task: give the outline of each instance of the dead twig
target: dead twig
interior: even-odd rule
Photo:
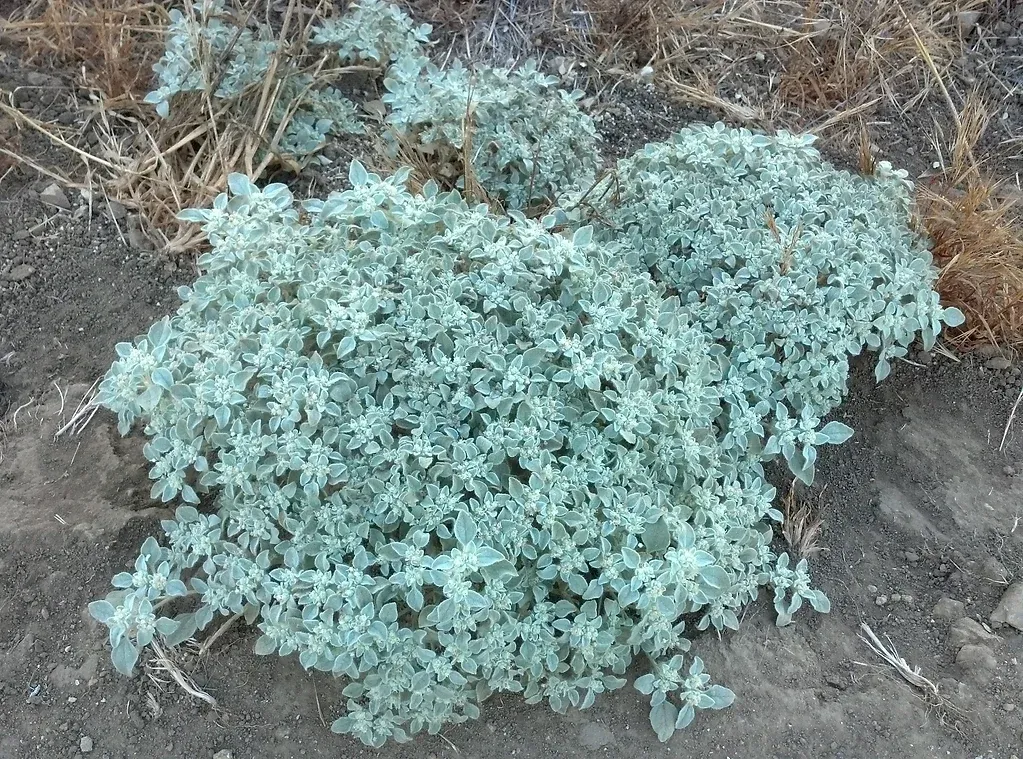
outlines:
[[[203,701],[214,708],[218,707],[217,701],[209,694],[198,686],[191,677],[182,670],[167,654],[159,643],[155,640],[150,644],[155,657],[155,662],[151,664],[152,671],[166,674],[181,688],[192,697]]]

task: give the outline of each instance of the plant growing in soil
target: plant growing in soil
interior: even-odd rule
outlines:
[[[430,26],[415,27],[406,14],[392,4],[373,0],[355,2],[345,15],[322,23],[312,41],[333,48],[343,62],[376,64],[386,68],[384,103],[389,107],[387,149],[392,157],[428,166],[430,175],[447,186],[479,194],[506,207],[521,210],[536,206],[547,206],[564,195],[591,185],[599,166],[596,129],[591,119],[578,107],[582,92],[566,92],[558,87],[558,78],[542,73],[531,59],[514,69],[486,66],[467,69],[458,62],[446,69],[435,65],[427,56]]]
[[[243,94],[256,101],[267,96],[262,92],[269,72],[278,72],[270,88],[274,93],[274,104],[269,113],[269,134],[275,135],[276,149],[302,160],[307,159],[323,147],[330,135],[363,133],[364,127],[358,118],[356,105],[333,87],[323,86],[311,74],[295,70],[294,64],[278,60],[281,43],[266,24],[237,19],[225,8],[223,0],[200,0],[184,11],[171,9],[163,57],[153,65],[159,86],[145,96],[145,102],[155,105],[160,116],[169,117],[173,99],[185,93],[206,93],[211,96],[214,109],[246,110]]]
[[[388,102],[401,138],[445,156],[509,207],[528,208],[568,192],[580,202],[535,222],[516,210],[502,216],[430,181],[419,194],[408,191],[409,169],[384,179],[352,163],[351,190],[297,205],[285,185],[258,186],[236,173],[211,208],[181,214],[204,227],[213,249],[199,258],[201,277],[181,293],[182,307],[119,352],[100,389],[99,402],[117,413],[121,432],[143,425],[155,499],[185,502],[163,526],[166,541],[147,539],[133,571],[115,576],[113,593],[89,608],[109,629],[114,665],[128,673],[157,636],[174,646],[208,628],[218,616],[239,615],[260,630],[257,653],[286,655],[345,680],[346,711],[332,726],[375,746],[474,717],[492,692],[509,691],[562,712],[624,685],[626,668],[638,657],[647,668],[634,687],[651,697],[651,723],[661,740],[692,722],[698,709],[722,709],[734,699],[690,652],[689,629],[737,629],[740,611],[766,586],[772,588],[780,625],[806,604],[826,612],[830,602],[809,583],[807,564],[771,549],[772,523],[782,521],[762,464],[780,455],[803,481],[812,481],[817,446],[845,441],[853,430],[823,419],[845,395],[849,354],[878,350],[878,380],[919,333],[927,346],[962,314],[938,306],[928,248],[909,225],[908,182],[883,163],[869,180],[824,165],[807,138],[714,128],[692,128],[623,162],[616,176],[587,191],[596,169],[593,128],[570,96],[528,64],[517,71],[438,69],[420,53],[428,32],[386,5],[364,0],[349,18],[319,28],[317,42],[336,47],[340,58],[388,65]],[[262,55],[258,36],[235,31],[245,66]],[[164,61],[165,80],[187,90],[190,80]],[[597,206],[592,227],[579,209]],[[208,29],[210,45],[228,32]],[[204,493],[216,508],[199,508]]]
[[[302,666],[330,671],[347,680],[348,712],[333,724],[373,745],[475,716],[490,692],[513,691],[562,711],[626,683],[622,676],[635,656],[648,660],[651,673],[636,685],[653,696],[654,723],[662,737],[691,721],[695,709],[724,707],[733,695],[708,681],[698,658],[687,659],[686,619],[699,629],[737,627],[737,613],[765,584],[774,584],[786,614],[805,600],[824,611],[828,600],[808,585],[805,562],[793,568],[770,549],[773,489],[764,482],[758,456],[729,445],[722,424],[720,352],[678,298],[669,297],[615,245],[593,245],[588,227],[563,238],[520,216],[500,217],[429,185],[421,196],[403,189],[404,174],[383,180],[352,164],[352,190],[295,208],[289,191],[278,184],[260,190],[236,174],[232,196],[189,216],[204,222],[214,249],[199,260],[205,274],[182,294],[182,308],[134,344],[124,344],[101,389],[101,402],[118,413],[122,431],[144,424],[156,498],[197,503],[201,492],[216,493],[216,514],[185,505],[164,525],[167,546],[148,540],[134,572],[116,576],[114,594],[90,608],[109,628],[115,666],[126,673],[155,633],[180,642],[210,625],[217,615],[242,614],[261,629],[257,652],[298,655]],[[179,596],[193,596],[195,608],[158,618],[157,607]]]
[[[844,388],[844,365],[823,343],[880,348],[882,360],[918,330],[927,340],[958,315],[934,304],[927,253],[905,226],[904,181],[895,173],[851,189],[847,177],[807,170],[814,154],[800,137],[769,138],[719,129],[686,131],[667,146],[652,146],[623,166],[617,230],[575,225],[559,234],[570,214],[553,213],[540,224],[516,213],[502,217],[428,184],[421,195],[406,190],[407,170],[385,180],[352,164],[351,190],[297,207],[284,185],[258,188],[237,174],[212,209],[186,214],[204,224],[214,249],[199,260],[204,273],[182,296],[182,308],[133,344],[123,344],[101,388],[100,402],[118,413],[122,432],[143,423],[156,498],[196,504],[204,491],[216,495],[215,514],[186,504],[164,526],[167,546],[148,540],[134,572],[115,577],[116,591],[90,608],[109,628],[115,666],[126,673],[155,634],[175,645],[209,626],[217,615],[242,615],[261,630],[257,652],[287,655],[346,680],[347,712],[332,725],[374,746],[475,716],[490,693],[509,690],[562,711],[626,683],[623,674],[637,656],[650,668],[635,686],[651,696],[651,723],[662,740],[689,724],[698,709],[727,707],[732,692],[711,683],[699,657],[691,656],[687,630],[738,628],[738,614],[763,586],[772,586],[780,625],[806,603],[827,612],[828,599],[808,584],[807,565],[772,551],[770,522],[782,520],[761,464],[780,452],[803,479],[811,479],[815,446],[843,441],[852,430],[819,420]],[[801,223],[825,254],[787,242]],[[720,261],[702,237],[725,238]],[[760,259],[731,244],[729,234],[748,241]],[[826,207],[829,196],[848,204],[851,216]],[[770,399],[763,407],[749,402],[746,386]],[[759,210],[766,230],[758,237],[748,227]],[[780,324],[784,317],[798,329],[786,342]],[[841,246],[836,240],[877,247],[877,253]],[[756,206],[772,198],[770,222]],[[750,289],[774,310],[750,304]],[[874,276],[880,295],[863,293]]]

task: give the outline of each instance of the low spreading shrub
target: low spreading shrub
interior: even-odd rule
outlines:
[[[403,58],[392,66],[385,81],[387,91],[382,100],[392,109],[387,119],[397,136],[390,142],[394,151],[411,148],[435,165],[440,176],[459,179],[469,172],[488,197],[508,208],[521,210],[549,204],[574,191],[590,186],[600,165],[596,133],[592,120],[579,109],[580,91],[569,93],[558,88],[558,77],[546,76],[530,61],[513,70],[483,66],[472,71],[457,64],[443,70],[423,59]]]
[[[347,705],[332,727],[376,746],[478,716],[482,701],[502,690],[565,712],[625,683],[626,669],[638,658],[644,671],[634,686],[651,698],[650,723],[663,741],[702,710],[726,707],[734,694],[711,681],[691,647],[692,631],[737,629],[743,608],[770,587],[780,625],[807,603],[824,613],[830,602],[809,583],[807,564],[772,550],[772,524],[782,521],[762,464],[781,455],[800,479],[812,480],[817,446],[845,441],[853,430],[825,417],[845,395],[849,355],[876,349],[879,380],[919,333],[927,346],[962,314],[937,305],[927,244],[911,230],[905,176],[882,164],[869,180],[833,170],[803,137],[758,135],[722,127],[690,129],[623,162],[616,175],[586,191],[594,166],[562,150],[555,174],[540,174],[514,146],[542,140],[531,104],[515,93],[554,87],[533,68],[471,76],[462,68],[441,71],[413,53],[426,33],[387,13],[387,35],[339,22],[320,37],[350,59],[388,62],[391,116],[426,143],[458,148],[466,126],[455,98],[475,91],[475,171],[512,206],[528,206],[570,187],[572,200],[537,222],[514,210],[502,215],[429,181],[419,194],[408,191],[408,169],[384,179],[352,163],[350,190],[298,204],[283,184],[260,188],[236,173],[211,208],[182,214],[203,226],[213,249],[199,258],[200,279],[180,291],[182,306],[131,344],[125,343],[100,387],[99,402],[117,413],[121,432],[143,427],[155,499],[184,502],[163,525],[165,540],[146,540],[133,571],[114,576],[115,591],[89,608],[108,627],[114,665],[130,673],[144,647],[159,637],[172,645],[191,639],[221,616],[238,615],[259,627],[258,654],[296,655],[302,665],[341,677]],[[549,149],[570,141],[580,123],[559,93],[564,112]],[[354,13],[380,10],[367,0]]]
[[[322,23],[312,41],[335,49],[343,62],[376,64],[386,69],[384,103],[389,107],[387,147],[392,158],[407,158],[411,150],[418,162],[429,166],[432,177],[460,190],[481,189],[487,198],[507,208],[520,210],[549,205],[566,194],[591,185],[599,166],[596,129],[591,119],[578,108],[582,92],[566,92],[558,87],[558,78],[543,74],[531,59],[515,69],[487,66],[465,68],[458,62],[446,69],[435,65],[427,56],[430,26],[416,26],[398,7],[380,0],[359,0],[342,16]]]
[[[406,13],[393,4],[379,0],[358,0],[350,4],[343,15],[327,19],[318,24],[312,41],[316,44],[333,48],[343,63],[369,63],[385,67],[399,60],[420,58],[429,41],[430,25],[416,26]]]

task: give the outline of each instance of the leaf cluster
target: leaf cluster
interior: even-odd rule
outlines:
[[[808,484],[813,479],[816,445],[845,442],[852,430],[835,421],[821,428],[821,421],[846,397],[850,358],[867,350],[877,352],[876,379],[887,377],[892,360],[903,357],[918,335],[928,350],[944,324],[959,325],[963,315],[939,304],[928,240],[910,225],[912,186],[905,173],[882,161],[871,176],[854,175],[829,165],[813,146],[814,137],[783,132],[770,136],[718,125],[688,126],[663,143],[652,144],[619,164],[615,175],[589,194],[603,199],[601,240],[627,241],[656,278],[680,298],[708,336],[722,349],[727,368],[724,381],[730,445],[754,448],[765,460],[781,454],[794,474]]]

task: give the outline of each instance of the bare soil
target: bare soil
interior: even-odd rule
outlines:
[[[256,658],[251,630],[236,626],[194,668],[191,675],[219,702],[216,709],[191,698],[152,667],[127,680],[112,671],[103,634],[84,607],[107,592],[111,576],[132,563],[140,543],[171,513],[151,502],[141,437],[120,438],[111,414],[99,413],[81,435],[55,437],[90,385],[110,364],[115,343],[130,339],[176,306],[175,288],[192,275],[131,244],[126,224],[68,191],[71,211],[44,206],[37,192],[50,183],[17,168],[0,183],[0,423],[0,661],[0,759],[178,757],[391,757],[532,758],[576,757],[689,756],[748,759],[812,757],[1015,759],[1023,754],[1023,637],[1011,628],[995,629],[964,651],[949,629],[967,617],[984,626],[1007,586],[1023,573],[1023,413],[1001,440],[1023,380],[1017,367],[988,368],[996,352],[958,356],[917,353],[877,387],[868,361],[857,364],[841,417],[857,434],[842,447],[823,451],[814,490],[805,494],[824,515],[823,552],[811,561],[817,583],[833,601],[830,615],[804,614],[789,628],[778,629],[766,600],[749,608],[739,633],[700,635],[694,645],[715,678],[738,695],[732,708],[702,715],[664,746],[652,735],[643,698],[630,688],[600,698],[592,709],[561,716],[512,696],[487,703],[482,719],[409,744],[373,751],[328,730],[339,709],[339,689],[331,677],[306,673],[294,659]],[[622,155],[691,121],[715,119],[713,112],[671,106],[651,90],[622,88],[601,122],[610,154]],[[881,155],[920,174],[930,165],[928,111],[892,126]],[[861,639],[863,622],[939,688],[940,698],[929,697],[880,660]],[[29,105],[58,119],[66,110],[68,80],[47,71],[48,81],[36,78]],[[28,84],[28,73],[9,58],[0,67],[0,87]],[[824,145],[835,160],[852,162],[846,147]],[[1021,124],[1018,107],[1004,121]]]

